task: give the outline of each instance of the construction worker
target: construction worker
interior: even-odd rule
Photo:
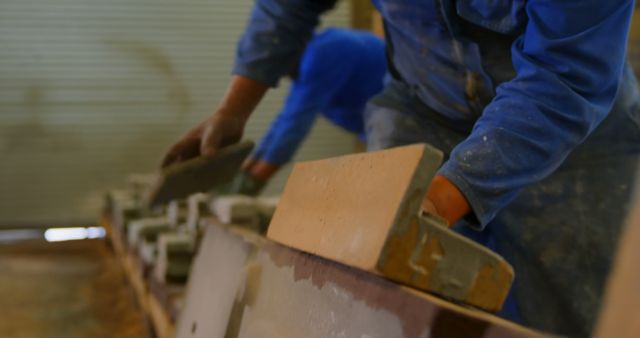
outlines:
[[[383,40],[369,32],[335,28],[329,28],[314,36],[308,43],[292,78],[292,85],[284,106],[254,152],[244,164],[243,169],[230,188],[232,192],[253,195],[258,194],[273,175],[281,166],[289,162],[310,131],[319,113],[334,124],[364,140],[364,126],[363,113],[367,101],[382,90],[386,66]]]
[[[368,148],[373,150],[415,142],[427,142],[441,149],[448,157],[429,188],[424,209],[442,216],[453,226],[479,230],[514,267],[517,275],[513,289],[520,321],[528,326],[574,337],[588,337],[597,313],[603,287],[611,262],[621,223],[628,210],[632,184],[640,151],[640,101],[637,83],[625,60],[626,43],[633,6],[633,0],[497,1],[449,0],[381,0],[373,2],[384,18],[387,53],[392,80],[369,102],[365,115]],[[167,162],[179,160],[188,154],[209,153],[240,139],[244,125],[260,98],[293,64],[318,23],[319,16],[333,7],[335,1],[286,0],[258,0],[239,46],[231,85],[216,112],[189,133],[168,152]]]

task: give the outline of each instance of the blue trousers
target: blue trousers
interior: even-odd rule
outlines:
[[[619,93],[619,99],[610,114],[582,145],[578,146],[559,169],[539,183],[526,188],[482,231],[472,230],[464,220],[454,226],[464,234],[488,246],[506,258],[514,267],[516,276],[510,297],[501,315],[531,327],[572,337],[588,337],[597,317],[601,296],[612,261],[621,227],[628,210],[640,152],[640,108],[637,86],[622,86],[621,91],[634,90],[629,93]],[[374,97],[365,110],[365,123],[368,150],[375,150],[421,142],[429,143],[447,154],[468,135],[439,118],[437,113],[429,109],[400,84],[391,82],[384,91],[384,101]],[[636,81],[632,76],[626,81]]]

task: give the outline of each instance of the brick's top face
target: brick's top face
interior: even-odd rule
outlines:
[[[415,176],[426,151],[433,151],[423,144],[419,144],[375,152],[350,155],[324,160],[305,162],[296,164],[289,178],[269,228],[268,237],[285,245],[353,266],[370,270],[374,269],[378,257],[404,197]]]

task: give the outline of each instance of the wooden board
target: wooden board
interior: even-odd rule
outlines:
[[[640,244],[640,196],[640,182],[636,182],[636,200],[621,237],[614,266],[610,275],[599,321],[595,331],[595,338],[636,338],[640,336]]]
[[[117,259],[125,271],[125,275],[134,292],[138,304],[151,324],[157,338],[171,338],[174,336],[175,322],[172,318],[171,310],[166,308],[160,300],[150,290],[144,267],[141,263],[140,259],[132,252],[127,249],[123,235],[118,227],[113,225],[109,217],[103,216],[99,223],[104,227]]]
[[[125,277],[124,272],[104,239],[75,240],[58,242],[47,242],[42,238],[37,239],[6,242],[0,245],[0,297],[3,310],[0,322],[0,338],[103,338],[107,337],[128,338],[151,338],[152,334],[147,325],[144,314],[137,305]]]
[[[391,282],[378,276],[280,245],[246,230],[218,225],[211,219],[207,228],[187,288],[185,306],[177,325],[176,338],[269,338],[292,337],[319,338],[357,337],[380,338],[534,338],[551,337],[525,328],[480,311],[463,307]]]

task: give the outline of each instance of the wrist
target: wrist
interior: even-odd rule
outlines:
[[[265,182],[269,180],[277,171],[279,168],[279,166],[267,162],[263,160],[251,160],[249,166],[245,167],[245,171],[253,177],[258,180]]]
[[[426,199],[424,204],[431,203],[430,207],[436,211],[438,215],[442,217],[448,221],[449,225],[453,225],[455,223],[471,211],[470,205],[460,190],[450,181],[445,177],[437,174],[434,178],[429,188]]]
[[[258,161],[258,159],[252,156],[249,156],[243,163],[241,169],[244,172],[250,172],[251,170],[255,165]]]
[[[211,118],[221,118],[230,121],[228,120],[234,121],[237,125],[244,126],[247,122],[251,113],[245,111],[241,111],[238,109],[231,109],[228,107],[221,107],[216,108],[218,109],[211,115]]]
[[[269,87],[262,83],[243,76],[236,75],[232,77],[230,84],[221,102],[217,109],[216,114],[223,116],[232,116],[242,122],[246,122],[267,91]]]

